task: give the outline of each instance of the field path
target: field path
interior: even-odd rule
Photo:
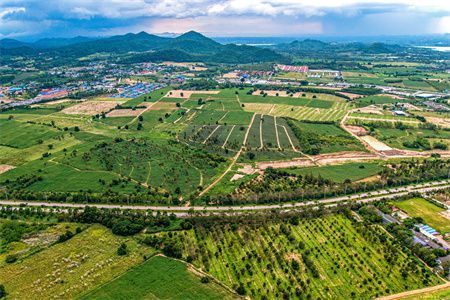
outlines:
[[[263,147],[263,138],[262,127],[263,119],[263,115],[261,115],[260,120],[259,133],[260,131],[260,148],[258,149],[262,149]]]
[[[392,295],[379,298],[377,299],[384,300],[391,300],[402,299],[407,297],[419,295],[428,294],[431,292],[450,289],[450,282],[446,282],[445,284],[438,285],[430,287],[414,290],[404,292]]]
[[[278,130],[277,123],[277,118],[278,117],[274,116],[274,122],[276,137],[278,148],[279,149],[281,149],[280,143]],[[290,137],[289,138],[290,140]]]
[[[390,122],[394,123],[398,122],[415,124],[419,124],[422,122],[418,121],[409,120],[395,119],[390,119],[376,118],[368,117],[352,116],[348,116],[349,119],[355,119],[372,121],[385,122]]]
[[[202,144],[206,144],[206,143],[209,139],[221,126],[222,125],[218,125],[207,137],[202,143]]]
[[[148,184],[150,178],[151,172],[151,163],[149,162],[147,162],[149,167],[148,173],[147,175],[145,184],[149,185]]]
[[[233,131],[236,126],[237,125],[233,125],[222,146],[222,148],[224,148],[228,141],[228,140],[230,137]]]
[[[254,121],[256,114],[255,112],[252,117],[251,121],[246,131],[243,142],[241,146],[241,147],[237,153],[233,158],[231,163],[225,171],[207,187],[198,195],[201,196],[208,192],[211,189],[218,183],[222,180],[225,175],[231,170],[240,156],[245,146],[248,136],[251,127]]]

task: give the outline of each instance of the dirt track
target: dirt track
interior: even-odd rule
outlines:
[[[447,282],[447,283],[440,285],[435,286],[416,290],[408,291],[384,297],[379,298],[377,299],[384,300],[391,300],[402,299],[413,296],[426,295],[431,292],[444,290],[449,289],[450,289],[450,282]]]

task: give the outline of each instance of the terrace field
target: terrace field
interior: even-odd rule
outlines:
[[[419,217],[423,218],[424,222],[438,231],[442,234],[449,233],[450,231],[450,219],[443,214],[445,209],[437,206],[430,202],[424,199],[420,198],[414,198],[402,201],[394,202],[393,204],[402,210],[406,212],[409,216],[414,217]]]

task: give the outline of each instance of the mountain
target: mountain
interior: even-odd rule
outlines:
[[[30,45],[30,44],[13,39],[7,38],[0,40],[0,48],[6,49],[10,49],[24,47],[29,47]]]
[[[75,44],[84,42],[93,41],[97,39],[97,38],[78,36],[79,37],[69,38],[47,38],[41,39],[31,44],[32,47],[35,48],[44,49],[61,47]]]
[[[301,55],[308,55],[333,56],[337,54],[359,53],[370,54],[390,54],[404,52],[407,48],[403,46],[393,44],[381,43],[380,42],[374,43],[351,42],[345,43],[329,43],[321,41],[309,39],[306,39],[302,41],[297,40],[290,43],[278,44],[271,48],[280,52]]]
[[[72,58],[78,58],[97,53],[109,53],[117,55],[123,63],[131,62],[161,61],[165,60],[182,61],[192,61],[236,63],[277,62],[287,62],[286,57],[272,50],[249,46],[244,45],[240,46],[232,44],[224,45],[217,42],[195,31],[190,31],[174,38],[162,37],[142,32],[136,34],[130,33],[123,35],[118,35],[106,38],[100,38],[93,40],[86,40],[80,37],[72,39],[47,39],[36,42],[35,45],[21,45],[28,49],[20,48],[24,51],[23,55],[29,55],[31,50],[36,49],[35,52],[44,53],[50,55],[63,57],[67,59]],[[14,53],[19,56],[20,50],[12,47],[9,53]],[[10,40],[7,45],[15,45]],[[45,44],[48,48],[43,48]]]

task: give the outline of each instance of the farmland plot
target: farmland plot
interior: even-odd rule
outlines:
[[[237,229],[233,229],[228,226],[197,227],[192,231],[175,233],[172,239],[182,247],[184,256],[192,258],[194,265],[208,272],[229,286],[235,288],[239,287],[249,297],[286,298],[319,298],[349,299],[355,296],[360,299],[369,299],[384,295],[422,287],[439,283],[439,279],[421,265],[415,257],[406,254],[379,228],[356,223],[341,215],[333,215],[316,219],[301,219],[298,225],[265,223],[254,227],[244,225]]]
[[[106,228],[95,225],[78,234],[66,242],[57,244],[26,258],[21,262],[5,266],[0,269],[0,280],[5,286],[10,297],[18,299],[49,299],[53,297],[60,298],[73,298],[91,288],[95,287],[112,279],[142,260],[142,255],[151,253],[151,249],[143,247],[137,247],[137,243],[129,238],[127,244],[131,254],[123,257],[117,256],[117,249],[126,239],[115,236]]]

